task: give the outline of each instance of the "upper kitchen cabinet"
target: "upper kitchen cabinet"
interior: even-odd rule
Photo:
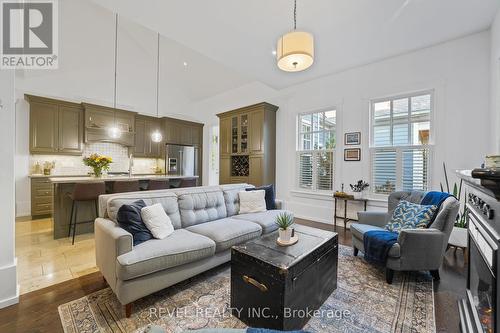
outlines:
[[[165,137],[161,122],[158,118],[140,115],[136,115],[135,128],[136,133],[135,137],[134,156],[137,157],[142,157],[159,158],[162,156]],[[160,142],[152,142],[151,134],[157,130],[161,132],[164,139]]]
[[[83,110],[80,104],[65,101],[30,95],[25,95],[25,99],[30,103],[30,153],[35,154],[58,154],[81,155],[83,151]]]
[[[194,122],[177,119],[166,117],[163,118],[165,136],[164,139],[166,144],[175,144],[192,145],[196,145],[201,147],[203,143],[203,124]]]
[[[97,105],[85,103],[82,103],[85,111],[85,142],[94,142],[98,141],[103,142],[109,142],[118,143],[127,146],[134,146],[135,142],[135,119],[136,113],[128,111]],[[109,130],[112,126],[116,126],[121,132],[118,138],[109,137]]]

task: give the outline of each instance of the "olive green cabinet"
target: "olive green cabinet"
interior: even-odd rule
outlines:
[[[58,154],[81,155],[83,151],[83,110],[80,104],[41,97],[29,95],[25,95],[26,99],[30,105],[30,153],[35,154]]]
[[[278,107],[266,102],[218,114],[219,119],[220,135],[219,145],[220,155],[219,184],[246,182],[256,185],[273,184],[275,180],[276,129],[276,112]]]
[[[31,178],[31,214],[34,218],[48,215],[52,214],[53,208],[53,193],[52,184],[48,178],[43,177],[39,178]]]
[[[163,129],[161,125],[161,121],[157,118],[139,115],[135,118],[135,129],[136,133],[135,137],[134,154],[135,157],[140,157],[159,158],[162,156],[164,149],[162,149],[164,145],[164,139]],[[163,139],[161,142],[152,142],[151,134],[157,130],[162,133]]]
[[[135,118],[137,113],[129,111],[92,104],[86,103],[82,103],[85,111],[85,142],[110,142],[132,147],[135,143]],[[109,127],[117,127],[120,132],[119,137],[111,137],[109,134]]]

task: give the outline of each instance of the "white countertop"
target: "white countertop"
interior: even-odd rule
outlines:
[[[109,181],[136,180],[163,179],[167,180],[170,179],[189,179],[198,178],[198,176],[180,176],[158,175],[141,175],[123,176],[106,176],[99,178],[88,176],[75,176],[63,177],[53,176],[48,179],[53,183],[80,183],[102,181]]]

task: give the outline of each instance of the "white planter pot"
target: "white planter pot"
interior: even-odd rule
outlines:
[[[363,192],[352,192],[353,198],[356,199],[361,199],[363,196]]]
[[[464,228],[453,227],[452,231],[450,235],[449,244],[453,246],[464,248],[467,247],[467,230],[468,229]]]
[[[285,243],[290,241],[291,236],[292,232],[292,228],[289,228],[285,229],[279,228],[279,237],[280,241],[285,242]]]

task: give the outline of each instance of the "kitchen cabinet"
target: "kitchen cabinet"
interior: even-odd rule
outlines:
[[[39,178],[31,178],[31,214],[33,218],[43,217],[52,214],[53,197],[53,193],[52,184],[48,178],[43,177]]]
[[[276,129],[276,112],[279,107],[266,103],[261,103],[218,114],[220,129],[219,147],[220,151],[220,161],[219,180],[220,184],[243,182],[248,182],[257,186],[267,184],[273,184],[275,180]]]
[[[86,103],[82,103],[84,108],[85,120],[85,132],[84,134],[85,142],[111,142],[121,144],[125,146],[134,146],[135,142],[135,118],[137,113],[135,112]],[[108,131],[113,126],[118,128],[121,132],[119,138],[113,138],[109,136]]]
[[[59,100],[29,95],[25,95],[26,100],[30,103],[30,153],[35,154],[56,154],[81,155],[83,151],[83,110],[80,104]]]
[[[135,129],[136,133],[135,137],[134,154],[135,157],[140,157],[159,158],[162,156],[164,149],[163,150],[165,137],[163,134],[163,131],[160,120],[158,118],[138,115],[135,121]],[[158,130],[162,133],[163,137],[162,142],[153,142],[151,138],[151,133]]]

